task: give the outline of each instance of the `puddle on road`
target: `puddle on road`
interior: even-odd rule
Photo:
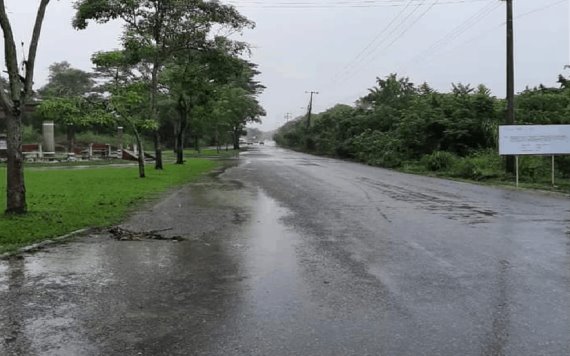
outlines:
[[[246,292],[248,303],[254,306],[253,311],[265,319],[269,318],[277,323],[292,317],[289,307],[301,300],[302,280],[298,264],[299,260],[295,250],[300,237],[293,231],[285,227],[281,220],[289,214],[288,210],[278,205],[276,201],[269,197],[262,191],[257,192],[255,202],[255,207],[252,213],[250,226],[244,226],[243,233],[248,245],[245,256],[247,272],[253,277],[248,282],[250,289]]]
[[[260,190],[243,186],[239,181],[217,179],[211,184],[198,184],[158,203],[160,209],[176,209],[177,218],[185,219],[178,229],[187,229],[186,234],[197,238],[177,243],[161,241],[116,241],[103,234],[84,238],[17,259],[0,261],[0,355],[20,354],[71,355],[99,354],[123,348],[130,342],[138,349],[160,351],[165,347],[192,341],[192,347],[209,349],[212,345],[210,334],[215,334],[214,326],[230,323],[243,313],[265,325],[277,324],[294,317],[288,310],[300,299],[299,271],[295,248],[299,236],[286,228],[281,221],[289,212]],[[151,210],[141,214],[140,219],[155,219],[170,224],[171,220]],[[186,211],[186,220],[181,212],[192,206],[196,209]],[[166,338],[170,340],[167,346],[162,342]],[[200,223],[209,227],[199,228]],[[137,224],[136,216],[131,222]]]
[[[101,263],[102,259],[101,250],[90,244],[72,244],[54,247],[43,252],[19,258],[11,258],[0,262],[0,355],[26,355],[30,354],[55,355],[69,355],[92,354],[95,349],[87,340],[85,331],[77,317],[83,306],[79,299],[86,290],[97,290],[110,283],[113,279],[103,269]]]

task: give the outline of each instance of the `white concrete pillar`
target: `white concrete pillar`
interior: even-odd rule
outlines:
[[[51,154],[55,154],[55,126],[53,121],[45,121],[42,126],[43,130],[43,153],[48,155]]]

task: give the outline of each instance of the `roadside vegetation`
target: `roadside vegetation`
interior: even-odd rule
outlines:
[[[136,167],[119,168],[102,166],[85,169],[60,169],[54,170],[26,169],[27,193],[30,198],[29,212],[24,215],[0,215],[0,253],[14,250],[25,245],[66,234],[83,228],[94,227],[105,227],[120,222],[128,212],[137,207],[143,202],[172,187],[196,180],[205,173],[219,166],[216,162],[204,159],[192,159],[184,165],[165,164],[164,170],[151,170],[146,179],[136,179]],[[0,166],[0,189],[5,189],[6,168]],[[5,204],[5,196],[0,194],[0,204]]]
[[[412,173],[425,174],[499,184],[513,181],[513,176],[506,173],[504,160],[498,155],[498,128],[505,118],[506,102],[493,96],[483,84],[475,88],[461,84],[452,84],[452,91],[445,93],[437,92],[427,84],[415,85],[407,78],[400,78],[393,74],[385,78],[378,78],[376,87],[370,89],[368,95],[358,99],[354,106],[338,105],[312,117],[311,127],[307,127],[306,117],[301,117],[281,127],[274,137],[279,145],[311,153],[350,159],[376,166],[397,169]],[[570,82],[560,75],[558,88],[543,87],[528,88],[516,96],[516,115],[518,124],[570,124]],[[551,186],[551,157],[520,157],[520,173],[523,186],[546,188]],[[570,183],[570,157],[556,157],[556,183],[560,189],[568,190]]]
[[[233,34],[252,28],[256,25],[240,13],[234,6],[215,1],[202,0],[187,2],[175,0],[148,1],[144,0],[76,0],[71,2],[76,11],[69,32],[103,25],[118,18],[124,22],[123,30],[115,35],[122,40],[118,49],[85,54],[91,57],[94,71],[88,72],[75,68],[66,61],[51,64],[48,82],[40,88],[34,88],[34,67],[45,16],[49,16],[49,0],[41,0],[34,23],[26,24],[34,29],[29,45],[24,45],[25,54],[18,50],[11,28],[10,15],[4,4],[0,4],[0,25],[6,44],[4,51],[7,69],[0,82],[0,109],[4,114],[0,120],[0,134],[5,134],[0,160],[6,160],[6,199],[1,201],[8,214],[24,215],[38,204],[27,197],[24,170],[30,166],[27,161],[43,157],[43,152],[50,152],[50,159],[62,160],[92,157],[93,149],[108,158],[126,149],[125,158],[136,159],[138,169],[134,172],[142,179],[149,175],[145,166],[151,158],[156,171],[164,169],[164,152],[175,151],[175,164],[184,165],[186,148],[191,147],[198,151],[204,146],[217,147],[216,153],[229,145],[239,151],[239,138],[246,133],[245,128],[249,122],[259,122],[265,112],[257,99],[265,87],[257,81],[257,65],[248,60],[251,50],[248,44],[234,39]],[[49,150],[40,150],[42,123],[55,122],[55,146],[49,139]]]
[[[214,1],[201,0],[186,2],[175,0],[148,1],[144,0],[74,0],[69,4],[77,11],[68,31],[81,30],[120,18],[125,26],[115,36],[121,39],[118,49],[85,54],[91,58],[93,71],[82,71],[64,60],[50,65],[48,81],[42,87],[34,88],[34,72],[44,18],[49,15],[50,0],[40,0],[35,21],[25,24],[14,24],[19,28],[24,25],[34,30],[29,43],[22,42],[23,50],[18,50],[20,41],[14,38],[10,16],[4,4],[0,3],[0,27],[4,40],[5,71],[0,80],[0,136],[3,140],[0,151],[0,191],[0,206],[7,214],[0,216],[0,252],[86,227],[106,226],[117,222],[140,201],[174,186],[191,181],[219,164],[203,158],[234,158],[239,152],[239,138],[246,133],[246,124],[259,121],[266,113],[257,100],[265,87],[255,79],[260,74],[255,63],[249,61],[249,44],[231,39],[230,35],[254,27],[254,23],[245,17],[233,6]],[[155,169],[149,171],[146,167],[151,162]]]

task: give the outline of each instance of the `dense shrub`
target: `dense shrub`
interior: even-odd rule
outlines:
[[[385,78],[377,78],[377,86],[368,90],[369,94],[359,99],[355,106],[337,105],[322,113],[313,115],[311,127],[307,128],[307,122],[304,117],[286,124],[277,131],[275,138],[279,145],[322,154],[355,159],[368,164],[391,168],[406,166],[437,172],[470,179],[506,179],[504,160],[497,154],[498,128],[505,116],[506,101],[492,96],[489,89],[481,85],[475,88],[469,85],[453,84],[450,93],[438,93],[426,84],[416,86],[407,79],[390,75]],[[519,124],[555,124],[570,123],[570,82],[561,76],[559,88],[548,88],[541,86],[523,91],[516,98],[516,111]],[[522,180],[536,181],[550,177],[550,159],[541,157],[522,157],[520,171]],[[570,157],[557,157],[558,176],[570,178]]]
[[[449,152],[443,151],[436,151],[428,155],[425,155],[421,160],[426,169],[430,171],[443,171],[447,170],[452,167],[456,159],[455,155]]]
[[[31,126],[27,125],[23,127],[22,137],[23,143],[41,143],[42,141],[42,134]]]
[[[502,178],[504,175],[503,160],[495,150],[482,150],[474,153],[466,157],[456,160],[450,170],[450,175],[457,177],[478,180],[498,178]]]

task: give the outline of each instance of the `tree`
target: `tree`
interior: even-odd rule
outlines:
[[[50,0],[41,0],[38,8],[27,57],[24,62],[22,74],[20,71],[15,41],[10,21],[8,17],[4,0],[0,0],[0,26],[3,32],[5,61],[8,77],[8,85],[0,87],[0,105],[6,114],[7,128],[7,201],[6,214],[22,214],[27,211],[25,183],[24,179],[22,146],[22,117],[25,106],[33,95],[33,77],[38,45],[46,10]]]
[[[72,152],[74,148],[76,131],[80,128],[94,124],[90,120],[89,122],[87,113],[90,109],[91,104],[87,99],[90,93],[94,91],[95,82],[93,79],[93,74],[72,67],[67,61],[53,63],[49,68],[50,73],[48,79],[48,83],[38,90],[38,94],[41,96],[42,100],[38,108],[38,113],[43,120],[51,120],[64,126],[67,130],[68,148],[69,152]]]
[[[79,69],[73,68],[68,62],[64,61],[62,62],[54,63],[49,68],[49,72],[48,83],[38,90],[38,92],[42,98],[80,97],[92,91],[95,83],[92,77],[92,74]]]
[[[116,87],[111,94],[109,102],[109,112],[102,114],[107,116],[110,112],[116,118],[117,122],[131,128],[135,136],[138,148],[138,156],[139,178],[145,178],[145,156],[140,131],[146,129],[156,130],[156,121],[145,119],[146,115],[146,96],[145,94],[148,90],[147,83],[135,82],[122,86]]]
[[[223,37],[216,37],[209,43],[208,47],[201,50],[189,50],[179,53],[168,62],[161,76],[160,83],[169,97],[168,102],[175,107],[176,113],[170,117],[174,131],[176,159],[177,164],[183,164],[183,148],[185,140],[186,131],[190,131],[195,138],[203,133],[201,129],[209,130],[214,135],[214,141],[218,147],[221,139],[226,137],[229,129],[220,117],[212,114],[214,109],[213,104],[218,87],[235,82],[237,78],[243,77],[246,70],[253,66],[238,57],[248,50],[248,46],[244,43],[237,41],[232,41]],[[250,83],[246,82],[244,86],[252,87],[254,91],[260,86],[257,82]]]
[[[213,106],[213,111],[212,115],[217,119],[222,119],[226,122],[232,133],[233,143],[233,149],[240,150],[239,139],[244,133],[246,125],[251,122],[261,122],[260,117],[266,114],[264,110],[259,103],[253,94],[249,93],[246,89],[230,85],[226,85],[218,89],[217,98]]]
[[[208,71],[209,67],[207,63],[203,63],[200,54],[196,54],[182,57],[168,65],[162,76],[161,81],[166,88],[168,98],[167,103],[174,108],[175,114],[171,115],[174,132],[176,159],[176,164],[184,164],[184,149],[185,135],[192,121],[191,115],[196,111],[196,107],[208,101],[208,94],[213,88]]]
[[[50,120],[64,125],[67,129],[68,148],[69,152],[73,152],[75,137],[75,128],[79,126],[85,126],[86,122],[84,117],[82,114],[82,107],[81,99],[77,98],[70,98],[63,97],[44,100],[40,104],[37,111],[41,118],[45,120]]]
[[[164,0],[80,0],[76,2],[77,12],[73,23],[75,28],[82,29],[86,28],[90,20],[104,23],[110,20],[119,18],[126,22],[125,32],[123,37],[125,49],[145,64],[149,85],[149,117],[157,123],[159,118],[158,107],[159,83],[159,75],[166,61],[177,53],[191,49],[198,50],[206,46],[210,41],[208,37],[213,26],[217,25],[234,30],[239,30],[247,26],[254,26],[251,22],[244,17],[232,6],[215,1],[198,0],[194,1]],[[154,133],[156,161],[155,168],[162,169],[161,139],[158,129]]]
[[[120,125],[130,127],[134,133],[138,148],[138,156],[139,178],[145,178],[145,157],[141,134],[141,130],[147,129],[156,130],[156,121],[147,119],[146,100],[146,94],[148,90],[148,86],[145,82],[136,80],[136,66],[124,51],[99,52],[93,55],[92,59],[98,78],[103,81],[98,89],[105,104],[104,109],[97,110],[90,112],[88,121],[100,121],[113,120]]]

